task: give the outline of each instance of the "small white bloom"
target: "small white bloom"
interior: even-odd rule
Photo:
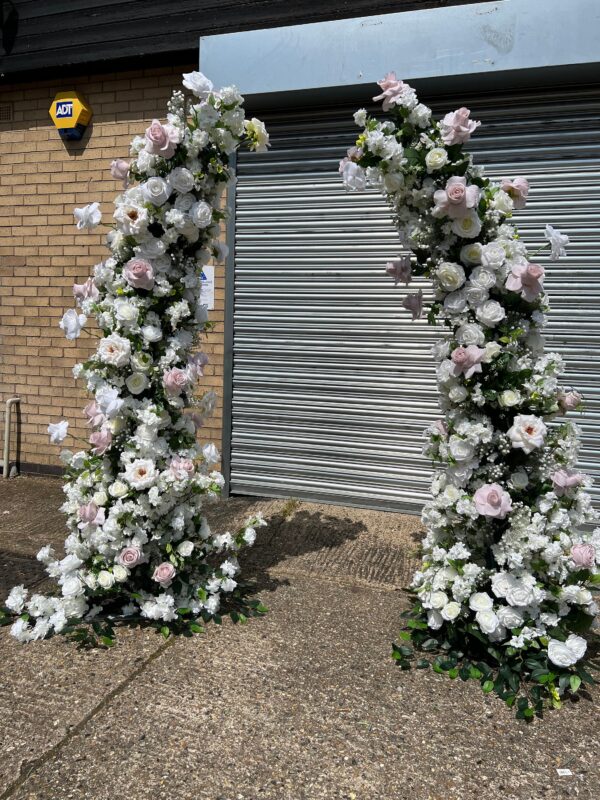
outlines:
[[[81,208],[74,208],[74,216],[79,230],[85,229],[88,230],[93,230],[101,222],[102,214],[99,208],[99,202],[94,202]]]
[[[67,436],[69,423],[67,420],[63,420],[57,423],[52,423],[48,425],[48,432],[50,436],[50,440],[52,444],[61,444]]]
[[[569,237],[563,234],[552,226],[547,223],[545,230],[545,238],[549,241],[551,248],[551,256],[552,260],[556,260],[567,255],[565,246],[569,243]]]
[[[79,337],[83,328],[87,321],[87,317],[83,314],[78,313],[75,309],[70,309],[62,316],[59,326],[64,332],[67,340],[73,340]]]
[[[192,554],[194,547],[194,542],[187,540],[180,543],[177,547],[177,552],[183,557],[188,557]]]
[[[204,99],[212,92],[214,87],[212,82],[202,73],[198,71],[191,71],[193,72],[183,74],[183,86],[188,89],[199,98]]]

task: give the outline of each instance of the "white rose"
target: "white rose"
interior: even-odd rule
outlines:
[[[495,327],[505,316],[505,312],[501,305],[496,301],[492,300],[488,300],[476,309],[476,316],[481,323],[488,327]]]
[[[445,606],[448,602],[448,598],[444,591],[433,591],[430,596],[429,601],[431,608],[439,610]]]
[[[477,612],[475,618],[481,630],[488,635],[494,633],[501,623],[497,615],[491,610],[483,610]]]
[[[486,363],[490,363],[502,350],[501,346],[497,342],[493,341],[489,342],[485,345],[485,353],[482,360]]]
[[[437,630],[442,627],[443,622],[443,618],[441,614],[437,610],[431,609],[427,611],[427,621],[428,627],[433,630]]]
[[[425,161],[428,174],[440,169],[449,162],[447,151],[443,148],[437,147],[430,150],[429,151],[426,156]]]
[[[61,587],[63,597],[75,597],[83,594],[84,590],[84,584],[78,575],[72,575],[64,580]]]
[[[510,629],[521,627],[524,620],[523,613],[517,609],[510,606],[502,606],[497,610],[497,615],[501,623],[506,627]]]
[[[149,383],[148,377],[145,374],[136,372],[131,374],[125,381],[127,387],[131,394],[136,395],[142,393],[148,387]]]
[[[505,596],[508,604],[512,606],[526,606],[531,604],[535,600],[532,588],[526,585],[519,579],[515,579],[512,585],[507,588]]]
[[[514,206],[512,198],[504,191],[500,189],[495,193],[492,203],[493,208],[502,213],[508,215],[512,213]]]
[[[404,183],[404,176],[400,173],[393,172],[389,172],[384,175],[383,180],[383,184],[386,192],[390,194],[397,193]]]
[[[454,435],[450,437],[449,444],[449,451],[455,461],[460,462],[472,460],[474,453],[474,446],[468,441],[457,436]]]
[[[473,307],[477,307],[484,303],[489,298],[489,293],[487,289],[476,284],[468,284],[465,290],[465,293],[469,304]]]
[[[461,611],[461,607],[458,603],[454,601],[450,601],[440,612],[443,619],[447,621],[452,621],[456,619],[459,615]]]
[[[94,590],[98,587],[98,582],[96,576],[92,573],[87,573],[84,577],[84,582],[90,589]]]
[[[158,476],[158,473],[152,459],[135,459],[128,464],[125,470],[125,478],[132,487],[138,490],[142,490],[154,484]]]
[[[507,433],[511,441],[513,448],[521,449],[526,453],[530,453],[535,449],[543,445],[547,429],[542,420],[532,415],[518,415],[513,419],[513,424]]]
[[[188,557],[192,554],[194,547],[194,543],[191,541],[182,541],[177,547],[177,552],[183,557]]]
[[[496,285],[496,277],[493,271],[481,266],[478,266],[470,273],[469,280],[471,284],[479,286],[483,288],[490,289]]]
[[[586,651],[587,645],[584,638],[571,634],[564,643],[554,639],[550,639],[548,646],[548,656],[550,661],[556,665],[564,668],[572,665],[582,658]]]
[[[212,209],[210,205],[204,201],[199,201],[192,206],[189,212],[190,217],[193,223],[200,228],[206,228],[212,223]]]
[[[100,360],[108,364],[118,367],[124,366],[129,360],[131,352],[131,345],[128,339],[126,339],[113,333],[100,341],[97,351]]]
[[[116,498],[120,498],[126,495],[129,491],[129,487],[123,482],[119,480],[115,480],[108,488],[108,492],[112,497]]]
[[[466,323],[458,328],[456,332],[456,338],[459,344],[463,346],[475,345],[480,346],[484,344],[485,340],[485,336],[481,327],[474,323]]]
[[[506,258],[505,250],[499,242],[491,242],[491,243],[484,245],[481,250],[481,263],[486,267],[496,272],[504,263]]]
[[[171,188],[179,193],[184,194],[188,193],[194,188],[195,180],[191,171],[184,167],[177,167],[169,173],[167,180]]]
[[[126,423],[123,417],[117,417],[110,420],[107,424],[108,428],[114,436],[119,433],[125,428]]]
[[[115,576],[110,572],[106,570],[101,570],[98,574],[97,578],[99,586],[104,589],[110,589],[114,585],[115,581]]]
[[[119,298],[114,301],[115,316],[118,320],[129,325],[136,323],[138,318],[138,310],[135,304],[123,298]]]
[[[140,187],[142,191],[145,200],[150,203],[156,206],[162,206],[168,199],[172,190],[168,183],[163,178],[157,177],[151,177]]]
[[[590,591],[584,588],[579,588],[576,595],[576,602],[581,605],[589,605],[594,600]]]
[[[142,327],[141,332],[144,339],[147,343],[153,343],[159,341],[162,337],[162,329],[158,326],[150,325],[146,325]]]
[[[458,404],[463,402],[467,398],[468,394],[467,389],[463,386],[457,384],[451,387],[448,393],[449,398],[453,403]]]
[[[460,288],[465,283],[465,274],[464,269],[460,265],[450,262],[443,262],[437,266],[436,275],[442,287],[448,291],[454,291]]]
[[[467,299],[464,290],[459,290],[448,294],[444,300],[444,309],[451,314],[456,314],[464,312],[467,308]]]
[[[507,408],[517,405],[521,402],[521,397],[520,393],[516,390],[511,390],[509,389],[504,391],[499,395],[498,400],[499,403],[502,407]]]
[[[198,71],[191,71],[193,72],[183,74],[183,85],[199,98],[204,99],[213,91],[213,83],[202,73]]]
[[[477,242],[475,243],[471,243],[463,246],[460,252],[460,258],[463,263],[468,266],[473,266],[481,264],[482,245]]]
[[[472,594],[469,600],[469,606],[472,611],[487,611],[493,609],[493,600],[490,595],[485,592],[479,592]]]
[[[126,581],[129,575],[129,570],[124,566],[119,564],[115,564],[112,569],[112,573],[116,581],[121,582]]]
[[[458,236],[462,238],[475,238],[481,232],[481,221],[476,210],[472,209],[465,217],[459,219],[455,219],[452,221],[451,230]]]
[[[104,506],[108,501],[108,496],[104,490],[100,490],[95,492],[92,498],[93,502],[98,506]]]
[[[133,368],[137,371],[141,372],[145,372],[151,368],[152,364],[152,358],[149,354],[142,352],[135,352],[131,357],[130,361]]]

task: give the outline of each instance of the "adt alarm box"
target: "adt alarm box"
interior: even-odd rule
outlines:
[[[49,113],[61,137],[66,140],[76,141],[81,139],[92,116],[92,110],[83,97],[74,91],[58,92],[51,105]]]

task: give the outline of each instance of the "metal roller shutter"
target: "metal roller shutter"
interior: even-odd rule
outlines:
[[[383,273],[384,262],[398,253],[397,237],[384,202],[377,193],[347,194],[337,174],[338,161],[357,136],[350,107],[267,117],[273,146],[268,155],[239,155],[236,193],[230,465],[231,493],[286,496],[418,512],[428,494],[431,468],[421,454],[423,428],[439,415],[430,349],[440,333],[422,321],[412,323],[399,302],[405,287],[393,287]],[[600,91],[590,89],[451,99],[432,104],[441,111],[467,103],[483,123],[473,140],[472,151],[491,177],[526,175],[532,184],[529,206],[515,217],[525,240],[541,244],[546,221],[570,235],[569,258],[550,265],[547,283],[553,310],[548,332],[549,346],[562,352],[569,362],[568,380],[586,395],[586,414],[581,421],[586,437],[580,465],[600,478],[597,443],[600,439]]]

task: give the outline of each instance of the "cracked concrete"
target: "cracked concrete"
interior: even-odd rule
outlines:
[[[211,511],[212,524],[225,530],[259,507],[272,521],[245,562],[245,574],[254,577],[270,614],[240,627],[227,623],[193,639],[163,639],[150,630],[121,630],[113,650],[84,651],[58,638],[24,647],[0,633],[0,800],[102,800],[124,795],[130,800],[335,800],[530,800],[596,797],[600,789],[598,687],[588,697],[527,726],[493,697],[483,695],[476,684],[453,681],[428,671],[399,672],[389,657],[405,598],[399,589],[409,581],[420,540],[418,520],[400,515],[303,503],[236,498]],[[27,583],[41,580],[32,557],[43,543],[62,541],[61,493],[58,481],[27,478],[0,485],[0,551],[3,594],[20,574]],[[556,768],[568,768],[572,775],[560,777]]]

